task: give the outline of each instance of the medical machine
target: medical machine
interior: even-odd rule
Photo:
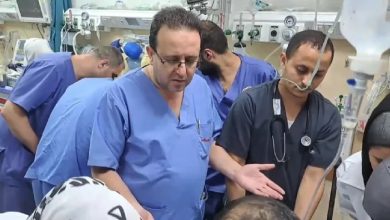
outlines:
[[[16,10],[18,15],[21,22],[25,22],[44,23],[49,23],[51,22],[50,9],[50,0],[16,0]]]
[[[84,9],[71,8],[64,13],[64,17],[67,24],[71,26],[71,28],[79,30],[102,31],[108,30],[112,28],[141,29],[148,30],[151,24],[153,16],[155,15],[157,11],[147,11],[125,10]]]
[[[208,1],[206,0],[187,0],[187,4],[189,8],[189,10],[195,10],[200,12],[200,14],[205,14],[206,16],[207,12],[207,5]]]
[[[5,21],[16,21],[18,20],[18,16],[15,7],[6,7],[2,5],[0,5],[0,24],[4,22]]]
[[[275,42],[279,43],[287,41],[297,32],[307,29],[314,29],[314,21],[317,13],[311,11],[258,11],[254,12],[252,11],[240,11],[242,12],[233,13],[231,21],[233,30],[239,29],[243,30],[244,34],[243,41],[268,42]],[[332,25],[336,17],[337,12],[318,12],[316,28],[326,33]],[[338,25],[337,25],[330,38],[342,39],[343,38],[339,31]]]
[[[24,48],[26,40],[24,39],[20,39],[18,40],[17,40],[14,51],[14,54],[12,60],[12,64],[22,64],[24,66],[28,65],[27,64],[26,55],[25,57]]]
[[[16,40],[15,38],[16,43],[14,48],[12,57],[8,61],[7,56],[5,56],[6,62],[4,66],[0,68],[0,74],[3,73],[1,78],[0,76],[0,86],[8,86],[13,87],[20,76],[23,72],[27,64],[27,62],[24,51],[25,44],[26,40],[24,39],[20,39]],[[4,53],[7,54],[7,52]]]
[[[149,30],[153,17],[158,11],[147,11],[125,10],[89,9],[85,9],[69,8],[64,14],[65,25],[62,29],[62,43],[64,43],[64,39],[68,36],[71,31],[73,32],[76,31],[72,38],[73,51],[77,54],[77,36],[80,35],[84,36],[85,39],[90,39],[92,33],[96,33],[97,37],[100,38],[100,31],[109,31],[113,28],[119,28],[137,30]]]

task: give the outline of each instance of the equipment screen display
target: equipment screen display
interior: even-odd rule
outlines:
[[[39,0],[17,0],[17,2],[21,17],[38,18],[43,18],[43,16],[41,8],[39,2]]]
[[[206,0],[187,0],[187,4],[192,4],[199,3],[204,1]]]
[[[137,20],[138,19],[132,18],[125,18],[126,22],[127,20],[128,25],[131,25],[138,26],[139,24]]]
[[[25,59],[24,46],[26,41],[24,40],[18,40],[17,44],[16,45],[14,57],[14,62],[17,63],[23,63]]]

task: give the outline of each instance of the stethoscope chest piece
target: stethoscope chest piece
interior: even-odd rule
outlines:
[[[304,147],[308,147],[310,146],[312,141],[310,137],[308,135],[304,135],[301,139],[301,143]]]

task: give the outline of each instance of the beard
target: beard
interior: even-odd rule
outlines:
[[[217,64],[204,60],[202,60],[199,64],[199,65],[198,69],[205,75],[213,77],[219,77],[221,74],[221,69]]]

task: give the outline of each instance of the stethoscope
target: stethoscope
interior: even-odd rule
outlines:
[[[281,115],[281,101],[279,97],[277,97],[277,93],[278,83],[280,82],[276,82],[276,84],[274,87],[272,102],[273,108],[273,117],[270,124],[270,128],[273,150],[273,151],[275,158],[278,163],[283,163],[287,161],[286,156],[286,124],[282,116]],[[275,139],[273,133],[273,126],[275,122],[279,122],[282,126],[283,134],[283,150],[282,157],[278,157],[275,147]],[[311,147],[312,141],[312,140],[310,136],[309,135],[308,131],[310,127],[309,120],[309,111],[308,104],[307,102],[305,106],[306,110],[306,117],[305,132],[303,136],[301,137],[300,142],[302,146],[308,149],[309,149],[310,154],[312,151]]]

